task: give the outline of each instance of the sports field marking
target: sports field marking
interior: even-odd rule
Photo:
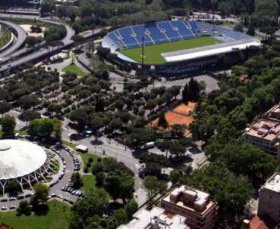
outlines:
[[[198,38],[194,38],[190,39],[171,42],[164,43],[155,45],[145,46],[144,51],[144,63],[151,64],[158,64],[165,63],[164,59],[161,55],[161,53],[165,53],[170,52],[177,51],[185,49],[190,49],[198,47],[206,46],[220,43],[220,41],[212,37],[200,37]],[[142,59],[142,47],[138,47],[136,48],[128,49],[124,49],[120,51],[123,54],[136,61],[137,62],[141,63]]]

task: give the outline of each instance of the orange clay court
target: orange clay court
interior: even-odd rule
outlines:
[[[189,102],[187,105],[182,103],[172,110],[165,113],[165,118],[168,123],[169,127],[165,130],[169,130],[171,125],[177,124],[184,125],[187,127],[193,122],[193,118],[192,113],[194,111],[196,104],[197,103]],[[160,128],[158,126],[158,118],[155,119],[149,124],[156,128]],[[186,128],[185,135],[185,136],[189,136],[190,134],[189,130],[187,129]]]

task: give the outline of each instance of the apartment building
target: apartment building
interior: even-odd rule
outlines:
[[[253,144],[259,147],[265,151],[272,154],[280,156],[279,155],[279,149],[280,127],[280,106],[279,104],[273,107],[263,115],[261,119],[260,119],[249,127],[250,128],[247,128],[243,136],[246,139]]]
[[[280,224],[280,173],[277,172],[272,175],[260,189],[259,192],[258,216],[268,219],[277,224]]]
[[[209,194],[193,188],[184,185],[175,189],[161,200],[161,207],[165,209],[167,214],[177,214],[182,216],[186,218],[186,224],[192,229],[209,229],[214,228],[215,223],[217,218],[217,213],[218,207],[216,202],[210,199],[210,195]]]

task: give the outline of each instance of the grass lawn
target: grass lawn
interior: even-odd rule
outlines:
[[[91,174],[85,174],[87,175],[82,175],[83,185],[84,186],[80,189],[84,190],[84,191],[89,189],[95,186],[96,181],[95,180],[95,176]]]
[[[4,26],[3,25],[1,30],[0,37],[0,48],[4,47],[10,40],[12,35],[12,34],[9,29]]]
[[[76,149],[74,148],[78,145],[71,142],[65,140],[61,141],[63,142],[63,144],[71,148]]]
[[[85,73],[75,64],[71,64],[67,66],[62,70],[67,73],[72,73],[78,76],[85,76]]]
[[[0,222],[3,222],[9,224],[14,228],[12,229],[64,229],[68,228],[69,224],[70,216],[70,207],[67,205],[59,201],[53,200],[49,202],[49,210],[47,214],[45,215],[39,216],[35,215],[27,216],[21,215],[23,216],[16,216],[16,212],[14,211],[2,213],[0,213]]]
[[[163,43],[162,44],[146,46],[145,49],[144,57],[145,55],[144,63],[153,64],[157,64],[164,63],[165,61],[161,54],[162,53],[194,48],[204,46],[220,43],[221,42],[212,37],[201,37],[199,38],[198,38],[183,40],[173,42]],[[126,49],[120,51],[125,55],[138,62],[141,62],[141,59],[142,47],[136,47],[138,48]]]

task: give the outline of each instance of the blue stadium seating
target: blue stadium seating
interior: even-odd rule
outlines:
[[[234,31],[231,29],[226,27],[213,25],[208,23],[196,21],[188,21],[178,20],[176,21],[170,21],[154,22],[143,25],[130,26],[117,29],[109,33],[106,37],[110,38],[112,44],[117,48],[129,48],[138,47],[142,45],[144,37],[144,45],[149,45],[156,44],[164,42],[175,41],[179,40],[192,38],[196,36],[207,35],[221,37],[221,40],[226,42],[229,41],[235,41],[249,39],[251,36],[238,32]]]
[[[146,26],[146,31],[147,29],[150,34],[150,35],[155,43],[159,43],[166,42],[168,41],[166,37],[164,35],[158,28],[156,23],[153,23],[153,24]]]
[[[135,38],[134,36],[133,38],[133,33],[131,29],[129,28],[131,27],[123,27],[125,28],[121,28],[118,30],[121,35],[123,38],[123,40],[127,46],[128,47],[135,47],[139,46],[139,45],[136,39]]]
[[[161,30],[164,30],[166,35],[168,36],[169,40],[173,41],[178,40],[181,38],[179,34],[174,29],[169,21],[166,21],[162,22],[158,22],[158,25]]]
[[[171,23],[175,29],[176,28],[177,28],[179,32],[184,39],[188,38],[192,38],[193,36],[192,31],[191,33],[190,29],[187,28],[183,22],[184,21],[179,20],[177,21],[172,21]]]

